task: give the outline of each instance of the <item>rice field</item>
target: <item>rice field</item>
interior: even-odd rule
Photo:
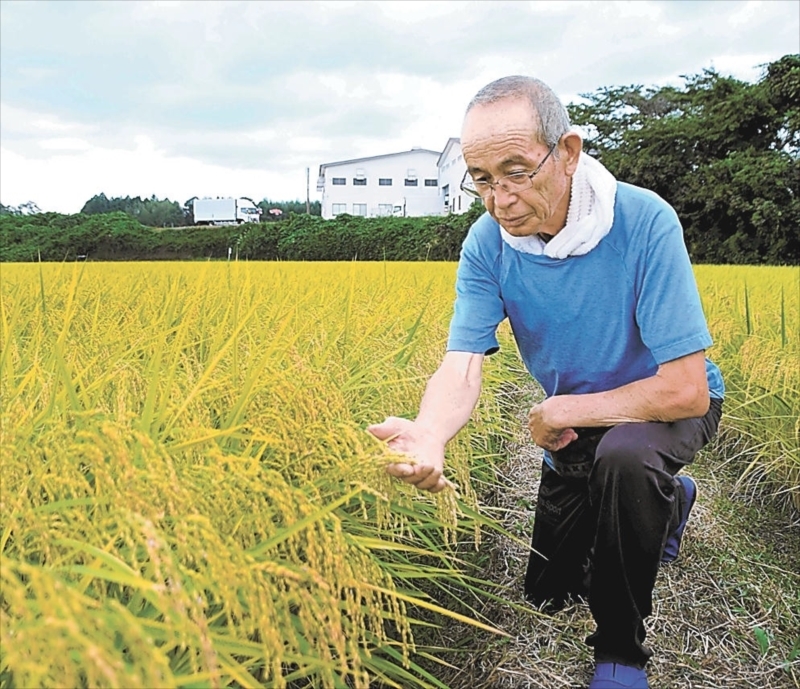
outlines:
[[[721,366],[727,389],[721,436],[730,444],[723,459],[740,473],[740,484],[745,488],[761,488],[775,494],[781,502],[791,503],[796,510],[800,510],[800,267],[727,266],[698,266],[695,271],[714,345],[707,354]]]
[[[443,354],[454,291],[455,265],[431,263],[232,263],[4,264],[0,269],[0,384],[2,388],[2,483],[0,487],[0,686],[268,687],[444,687],[434,671],[437,650],[424,646],[425,630],[438,621],[502,594],[490,582],[476,579],[457,554],[466,542],[479,549],[481,532],[501,527],[481,513],[474,485],[487,481],[511,433],[515,396],[526,381],[507,329],[503,328],[501,353],[486,362],[486,388],[469,428],[448,447],[448,475],[458,488],[430,497],[386,479],[387,450],[363,429],[388,415],[414,416],[426,381]],[[729,463],[742,473],[742,485],[774,492],[800,509],[800,459],[797,448],[800,407],[798,268],[700,267],[696,270],[715,344],[710,354],[722,368],[730,391],[724,421]],[[475,613],[470,624],[490,631],[493,625]]]

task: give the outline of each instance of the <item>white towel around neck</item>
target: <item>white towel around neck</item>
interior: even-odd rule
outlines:
[[[565,226],[550,240],[546,243],[537,235],[517,237],[500,228],[502,238],[509,246],[521,252],[559,259],[586,254],[593,249],[610,230],[614,220],[614,207],[617,184],[615,178],[600,162],[581,152],[578,165],[572,179],[570,202]]]

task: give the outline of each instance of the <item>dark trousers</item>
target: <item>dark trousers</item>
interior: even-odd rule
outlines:
[[[547,603],[552,610],[563,606],[569,597],[587,597],[597,630],[585,642],[594,647],[595,659],[643,667],[653,653],[646,647],[644,619],[652,612],[652,593],[666,539],[678,528],[684,495],[675,476],[716,433],[723,402],[713,398],[706,416],[669,423],[654,422],[621,424],[610,428],[576,429],[580,438],[558,453],[551,453],[557,470],[544,463],[535,516],[531,552],[525,583],[526,597],[537,605]]]

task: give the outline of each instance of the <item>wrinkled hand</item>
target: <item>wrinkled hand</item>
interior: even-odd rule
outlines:
[[[388,417],[384,422],[369,426],[367,430],[380,440],[386,441],[389,448],[398,453],[407,455],[417,463],[398,462],[388,464],[385,469],[389,474],[421,489],[436,493],[453,484],[442,475],[444,460],[444,445],[418,426],[414,421],[396,417]]]
[[[554,419],[558,397],[552,397],[532,407],[528,415],[528,427],[535,444],[549,451],[557,451],[562,449],[579,437],[573,428],[561,426]]]

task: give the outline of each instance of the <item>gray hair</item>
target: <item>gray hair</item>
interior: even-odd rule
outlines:
[[[492,82],[484,87],[476,94],[467,107],[467,114],[475,105],[485,105],[512,98],[527,98],[537,116],[539,129],[538,137],[542,143],[551,146],[557,144],[562,135],[570,129],[569,116],[566,109],[552,89],[543,82],[533,77],[515,75],[501,78]]]

